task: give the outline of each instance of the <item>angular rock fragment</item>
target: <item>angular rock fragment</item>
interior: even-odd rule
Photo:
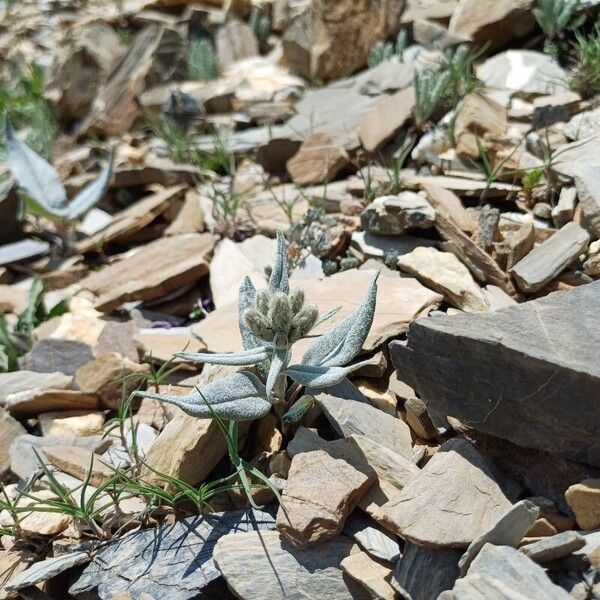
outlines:
[[[384,196],[376,199],[361,213],[361,223],[364,230],[369,233],[383,235],[399,235],[411,229],[427,229],[433,226],[435,219],[435,211],[424,197],[409,191],[405,191],[395,196]]]
[[[577,196],[578,192],[575,187],[563,187],[560,192],[558,203],[556,205],[552,210],[552,218],[555,226],[560,228],[570,222],[573,218],[573,217],[577,203]],[[583,195],[585,193],[582,189]]]
[[[576,223],[569,223],[542,244],[534,249],[516,264],[512,267],[510,271],[520,290],[527,293],[536,292],[558,275],[584,251],[590,240],[589,234]]]
[[[464,548],[489,529],[510,506],[510,502],[503,492],[489,463],[474,447],[465,440],[454,438],[444,443],[419,474],[375,513],[375,518],[393,532],[416,544],[437,548],[451,547]]]
[[[72,568],[86,563],[90,561],[90,555],[85,552],[76,552],[48,559],[35,563],[30,567],[16,576],[11,578],[6,587],[7,591],[14,592],[49,580]]]
[[[364,148],[369,152],[373,152],[390,140],[401,130],[411,117],[415,102],[414,90],[411,86],[387,97],[383,98],[368,111],[361,121],[359,127],[359,137]]]
[[[434,208],[436,213],[441,213],[447,218],[452,220],[458,226],[460,230],[466,233],[472,233],[475,229],[475,222],[462,203],[460,199],[456,194],[449,190],[430,183],[425,183],[421,185],[425,192],[430,203]]]
[[[207,258],[213,247],[214,239],[210,234],[185,234],[160,239],[138,248],[136,253],[95,273],[93,273],[80,282],[81,286],[92,291],[98,297],[95,307],[104,312],[109,312],[124,302],[134,300],[150,300],[159,298],[174,290],[192,282],[208,272]]]
[[[26,434],[25,428],[5,410],[0,407],[0,478],[2,478],[10,468],[10,460],[9,451],[11,443],[20,436]]]
[[[342,530],[345,520],[365,492],[375,482],[375,476],[368,477],[343,460],[333,458],[324,451],[319,450],[299,454],[293,458],[286,485],[282,494],[282,503],[277,516],[277,527],[283,537],[297,547],[301,547],[334,538]]]
[[[460,228],[450,217],[437,213],[435,226],[444,242],[443,249],[456,255],[469,269],[473,275],[478,281],[496,285],[509,295],[514,294],[515,290],[508,276],[490,256],[468,236]]]
[[[98,396],[106,408],[117,408],[122,399],[128,397],[130,393],[139,388],[140,384],[148,374],[149,370],[147,365],[141,365],[128,359],[116,353],[108,353],[102,355],[79,368],[75,374],[75,381],[80,390]]]
[[[34,371],[38,373],[61,373],[67,376],[74,375],[78,368],[94,358],[90,347],[80,342],[66,339],[43,339],[34,344],[33,348],[19,359],[20,369],[24,371]],[[64,389],[62,385],[58,389]]]
[[[508,270],[515,266],[518,262],[529,254],[533,250],[535,243],[535,228],[532,221],[524,223],[517,231],[505,233],[503,240],[494,244],[496,261],[504,268]]]
[[[360,511],[355,509],[346,521],[343,529],[343,533],[351,537],[371,556],[377,559],[388,562],[395,562],[401,555],[400,547],[396,538],[387,532],[373,520]]]
[[[335,396],[330,394],[322,393],[316,397],[318,406],[322,409],[333,428],[341,435],[345,437],[355,434],[359,434],[371,439],[407,458],[412,456],[410,429],[404,422],[373,407],[368,403]]]
[[[140,115],[140,111],[137,101],[137,96],[144,88],[144,80],[154,63],[154,56],[159,46],[164,29],[155,23],[146,27],[136,37],[126,54],[109,75],[92,104],[90,112],[81,124],[78,130],[78,135],[84,135],[91,131],[104,135],[120,135],[129,129]]]
[[[367,554],[363,552],[359,552],[351,555],[343,559],[341,563],[341,567],[346,574],[364,587],[371,597],[380,600],[394,600],[396,596],[394,588],[390,585],[389,580],[391,578],[392,570],[376,561]]]
[[[515,40],[523,37],[530,33],[536,24],[532,12],[532,0],[507,0],[499,3],[494,0],[461,0],[457,9],[453,12],[448,32],[470,38],[477,47],[488,43],[487,50],[495,50],[504,45],[510,40]]]
[[[54,59],[46,92],[58,117],[69,122],[85,117],[94,99],[97,90],[123,52],[123,48],[115,31],[108,25],[100,22],[96,22],[73,28],[69,33]]]
[[[526,556],[537,563],[542,564],[568,556],[585,546],[585,539],[578,533],[574,531],[566,531],[549,537],[540,539],[539,541],[523,546],[521,550]]]
[[[300,147],[298,151],[286,164],[287,170],[295,184],[302,186],[329,182],[335,179],[338,174],[349,165],[349,158],[344,149],[337,146],[327,133],[317,132],[307,138]]]
[[[426,440],[433,439],[439,435],[439,431],[432,422],[427,410],[425,403],[414,395],[404,401],[404,408],[406,412],[406,420],[409,425],[415,434],[419,437]]]
[[[38,421],[43,436],[71,436],[84,437],[96,434],[101,430],[105,420],[103,412],[97,411],[62,411],[42,413],[38,414]]]
[[[454,254],[439,251],[434,248],[419,247],[410,253],[399,258],[398,265],[401,269],[414,276],[427,286],[445,296],[448,301],[458,308],[470,312],[486,312],[489,307],[480,289],[467,269]]]
[[[467,600],[484,597],[490,600],[504,600],[508,598],[542,598],[549,600],[567,600],[572,597],[561,588],[551,582],[542,568],[518,551],[507,546],[495,546],[491,544],[486,544],[469,569],[467,577],[457,580],[455,587],[450,592],[446,592],[440,596],[439,600]]]
[[[12,549],[14,550],[0,550],[0,600],[13,600],[15,597],[14,593],[6,589],[6,585],[10,580],[19,576],[22,572],[26,571],[31,564],[33,564],[38,557],[35,553],[24,550]]]
[[[480,158],[480,152],[477,139],[483,138],[485,134],[500,135],[504,133],[508,125],[507,120],[506,109],[486,95],[479,92],[474,92],[465,97],[459,107],[454,125],[455,129],[456,149],[457,155],[462,158],[475,160]]]
[[[407,541],[403,556],[397,561],[394,571],[392,583],[401,593],[401,597],[409,597],[415,600],[428,600],[438,597],[443,591],[451,589],[459,575],[458,562],[461,552],[451,548],[426,548]]]
[[[42,449],[42,453],[48,460],[52,464],[60,470],[82,481],[88,480],[92,486],[98,487],[113,475],[114,471],[101,460],[98,456],[94,456],[91,450],[75,446],[61,445],[49,446]]]
[[[358,434],[353,434],[346,438],[327,442],[314,433],[301,426],[286,448],[291,457],[303,452],[322,449],[335,458],[340,458],[368,476],[375,472],[380,481],[385,481],[398,490],[408,483],[415,475],[419,473],[419,469],[411,460],[368,437]]]
[[[373,44],[378,40],[386,38],[396,30],[399,19],[404,3],[385,0],[371,0],[367,3],[358,7],[346,0],[334,4],[317,2],[313,0],[302,5],[307,8],[304,13],[295,18],[286,31],[283,40],[284,57],[293,70],[300,75],[318,81],[329,80],[345,76],[357,69],[366,65],[368,54]]]
[[[573,485],[567,490],[565,495],[567,503],[572,510],[580,527],[585,530],[590,530],[600,528],[600,479],[589,479]]]
[[[581,209],[581,223],[590,234],[597,238],[600,236],[600,196],[599,191],[600,179],[597,168],[588,166],[583,166],[576,169],[575,180],[577,195]]]
[[[217,31],[215,43],[219,65],[223,71],[236,61],[253,56],[258,55],[258,42],[252,28],[246,23],[238,19],[230,19]]]
[[[35,471],[40,468],[40,462],[36,456],[36,452],[41,456],[45,448],[52,446],[78,446],[95,453],[100,453],[110,446],[111,442],[99,436],[79,437],[72,436],[70,437],[41,437],[27,434],[15,438],[10,447],[9,451],[11,462],[11,469],[16,475],[22,479],[26,479]]]
[[[461,576],[465,576],[471,563],[486,543],[517,548],[521,541],[531,529],[540,513],[539,508],[529,501],[521,501],[513,506],[494,524],[492,528],[473,541],[469,546],[459,562]]]
[[[600,453],[595,434],[600,426],[593,398],[600,394],[600,377],[595,350],[600,342],[600,333],[596,330],[594,316],[598,310],[600,283],[595,282],[566,292],[554,293],[543,298],[487,314],[429,318],[412,322],[406,345],[395,342],[390,345],[392,361],[402,379],[415,390],[425,402],[437,423],[443,425],[440,415],[456,417],[473,429],[509,440],[524,447],[535,448],[600,467]],[[581,344],[581,331],[586,331],[586,344]]]
[[[274,519],[268,512],[239,510],[225,513],[215,513],[204,516],[186,518],[171,524],[129,533],[107,545],[101,550],[69,589],[69,593],[74,595],[95,593],[103,600],[110,600],[122,593],[141,598],[146,594],[154,598],[169,598],[175,600],[191,600],[201,594],[213,598],[213,584],[221,577],[213,559],[213,551],[220,538],[231,532],[243,532],[270,529],[274,528]]]
[[[260,533],[238,533],[221,537],[214,548],[214,562],[235,595],[242,600],[286,600],[290,598],[312,597],[317,599],[326,589],[328,598],[332,600],[365,600],[370,597],[359,585],[344,577],[340,565],[343,559],[358,550],[352,541],[347,538],[340,536],[313,547],[305,549],[296,549],[282,541],[278,532],[268,531]]]
[[[113,214],[111,221],[108,225],[88,238],[77,243],[76,248],[78,252],[85,253],[93,251],[111,243],[123,242],[135,235],[175,203],[183,194],[185,186],[172,186],[145,197],[123,210]]]
[[[226,451],[225,440],[216,422],[210,419],[198,419],[185,414],[180,414],[168,423],[151,446],[145,460],[148,470],[144,469],[146,478],[160,480],[159,473],[180,479],[191,485],[196,485],[204,480],[221,459]],[[206,368],[202,374],[203,380],[198,383],[199,387],[213,381],[206,372],[210,370]],[[220,372],[214,366],[210,371],[215,379],[214,372]]]
[[[548,95],[562,93],[566,90],[567,73],[559,65],[556,60],[547,54],[530,50],[507,50],[488,59],[475,68],[477,76],[488,88],[497,88],[509,91],[510,93],[528,95]],[[531,4],[530,0],[515,0],[518,2]],[[493,3],[498,6],[493,0],[486,0],[485,4]],[[472,5],[476,4],[479,0],[469,0]],[[514,26],[512,20],[510,26]]]

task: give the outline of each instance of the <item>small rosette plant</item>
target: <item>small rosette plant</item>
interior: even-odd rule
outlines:
[[[304,354],[300,363],[291,363],[292,345],[306,337],[319,325],[334,315],[337,309],[321,316],[315,306],[305,303],[303,290],[290,290],[288,277],[287,246],[284,236],[278,231],[276,257],[267,289],[257,291],[248,276],[242,282],[239,295],[239,324],[244,350],[237,353],[216,354],[204,353],[180,353],[176,356],[198,363],[237,366],[253,366],[256,373],[242,370],[184,396],[173,396],[148,392],[138,392],[139,395],[174,404],[187,413],[200,418],[216,418],[232,421],[255,420],[267,414],[275,401],[286,401],[289,379],[311,394],[338,384],[350,373],[369,361],[349,364],[360,352],[373,322],[376,302],[378,273],[373,277],[363,301],[354,313],[339,322],[323,335],[316,338]]]

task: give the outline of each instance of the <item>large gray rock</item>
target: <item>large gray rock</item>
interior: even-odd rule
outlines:
[[[437,600],[501,600],[526,598],[534,600],[567,600],[572,597],[561,588],[552,583],[543,569],[517,550],[507,546],[496,546],[487,543],[471,566],[466,578],[457,580],[456,584],[451,592],[445,592]]]
[[[597,434],[600,424],[596,398],[600,395],[600,367],[597,358],[600,341],[600,330],[596,317],[600,303],[600,282],[594,282],[566,292],[557,292],[540,299],[487,314],[434,317],[416,320],[409,328],[407,343],[394,342],[390,345],[392,361],[403,380],[414,389],[427,404],[431,415],[442,425],[444,416],[456,417],[472,428],[513,442],[521,446],[539,449],[600,467],[600,445]]]
[[[511,506],[497,478],[497,474],[483,456],[466,439],[454,438],[444,443],[418,475],[411,479],[403,489],[375,512],[374,518],[395,533],[416,544],[435,548],[446,547],[465,548],[492,527]]]
[[[69,593],[75,595],[85,594],[98,595],[101,600],[108,600],[127,592],[128,597],[141,599],[147,595],[153,598],[168,598],[172,600],[184,600],[201,597],[215,598],[213,584],[221,577],[213,559],[213,551],[219,539],[229,533],[274,529],[274,519],[268,512],[239,510],[227,513],[219,513],[184,519],[175,523],[128,534],[103,548],[71,587]]]
[[[411,600],[428,600],[437,598],[443,591],[451,589],[459,575],[458,562],[461,554],[460,550],[452,549],[426,548],[407,542],[405,546],[404,554],[397,562],[394,571],[392,583],[405,599],[409,593]]]
[[[365,600],[370,597],[358,584],[344,578],[340,565],[343,559],[358,549],[351,540],[341,536],[311,548],[299,550],[285,544],[277,532],[251,532],[224,536],[217,542],[214,552],[214,561],[236,597],[245,600],[305,600],[309,598],[322,598],[324,593],[329,600]]]

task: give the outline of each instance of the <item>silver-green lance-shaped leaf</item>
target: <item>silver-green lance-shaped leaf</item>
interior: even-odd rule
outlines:
[[[271,274],[269,282],[269,289],[273,292],[282,292],[288,295],[289,291],[288,264],[287,255],[287,242],[282,232],[278,230],[277,233],[277,245],[274,265]]]
[[[98,177],[81,190],[67,205],[64,217],[70,220],[74,220],[81,217],[102,200],[107,190],[111,180],[113,171],[113,167],[114,151],[111,151],[107,164]]]
[[[175,354],[178,358],[197,363],[237,366],[244,366],[257,364],[270,357],[272,351],[268,348],[264,346],[236,353],[221,353],[217,354],[203,353],[190,353],[184,352]]]
[[[244,349],[248,350],[260,347],[264,344],[253,334],[245,319],[244,314],[247,309],[254,308],[256,301],[256,290],[250,278],[246,276],[241,283],[239,291],[239,309],[238,323]]]
[[[363,361],[346,367],[334,366],[318,366],[299,364],[292,365],[286,369],[286,374],[294,381],[312,390],[327,388],[334,386],[341,382],[348,374],[370,362],[371,361]]]
[[[263,416],[270,410],[271,404],[266,397],[266,388],[256,376],[251,373],[242,371],[218,380],[204,387],[200,390],[196,389],[190,394],[179,396],[166,395],[149,392],[137,392],[136,395],[150,398],[175,405],[191,416],[202,418],[211,418],[216,415],[222,419],[236,421],[254,420]]]
[[[21,141],[12,128],[8,120],[5,120],[5,133],[8,162],[12,173],[19,187],[23,189],[30,197],[46,211],[50,211],[61,208],[65,205],[67,199],[65,190],[55,169],[43,158]]]
[[[303,365],[333,367],[345,365],[355,357],[360,352],[372,325],[376,307],[377,285],[378,273],[376,273],[371,282],[363,301],[356,311],[347,317],[315,341],[305,353],[302,360]]]

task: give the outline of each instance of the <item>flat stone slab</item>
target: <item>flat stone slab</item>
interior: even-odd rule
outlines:
[[[486,459],[466,439],[452,438],[443,444],[422,470],[403,489],[375,512],[374,518],[392,531],[405,539],[422,546],[438,548],[450,547],[465,548],[478,537],[490,529],[511,506],[501,487],[495,478],[495,474]]]
[[[336,537],[340,532],[348,515],[376,478],[374,474],[370,477],[356,469],[344,460],[333,458],[322,449],[298,454],[292,461],[287,481],[282,494],[282,503],[277,514],[277,528],[284,538],[295,546],[302,547]]]
[[[85,552],[75,552],[37,562],[27,569],[11,579],[6,586],[7,591],[12,592],[47,581],[52,578],[73,567],[89,562],[90,556]]]
[[[566,531],[555,535],[543,538],[536,542],[522,547],[521,552],[534,561],[542,564],[568,556],[584,547],[586,543],[585,539],[582,535],[575,531]]]
[[[566,591],[551,582],[542,568],[517,550],[507,546],[495,546],[491,544],[486,544],[469,569],[467,577],[458,580],[451,592],[444,592],[437,600],[475,600],[481,598],[488,600],[505,600],[509,598],[525,598],[551,600],[567,600],[573,598]]]
[[[268,531],[260,533],[254,532],[224,536],[217,542],[214,552],[214,561],[236,597],[245,600],[301,600],[322,598],[325,593],[328,600],[365,600],[371,597],[360,585],[344,577],[341,565],[342,560],[359,549],[350,538],[340,536],[308,549],[296,549],[282,541],[278,532]]]
[[[348,437],[354,434],[363,435],[407,458],[412,458],[411,435],[409,427],[402,421],[374,407],[367,402],[363,402],[331,394],[322,393],[317,396],[317,403],[324,413],[334,430],[344,437]]]
[[[97,272],[93,272],[80,282],[81,287],[92,291],[97,297],[95,308],[104,312],[110,312],[124,302],[136,300],[152,300],[166,295],[174,290],[194,281],[209,271],[207,261],[215,240],[211,234],[196,234],[192,233],[159,239],[144,246],[137,247],[136,252],[120,260]]]
[[[416,320],[409,328],[407,345],[394,341],[390,346],[392,361],[403,381],[412,387],[426,403],[437,424],[444,424],[445,416],[456,417],[469,427],[510,441],[521,446],[542,450],[600,467],[600,441],[597,434],[600,427],[600,416],[597,399],[600,395],[600,364],[598,360],[600,333],[597,316],[600,305],[600,282],[593,282],[566,292],[557,292],[540,299],[485,314],[457,315]]]
[[[185,600],[204,596],[203,591],[210,597],[209,585],[221,577],[213,561],[213,551],[218,540],[227,533],[254,531],[274,528],[275,519],[267,512],[238,510],[226,513],[217,513],[201,517],[187,518],[173,524],[131,533],[107,546],[97,554],[69,590],[72,595],[97,593],[101,600],[109,600],[122,593],[134,598],[141,598],[146,594],[154,598],[168,598],[172,600]]]

